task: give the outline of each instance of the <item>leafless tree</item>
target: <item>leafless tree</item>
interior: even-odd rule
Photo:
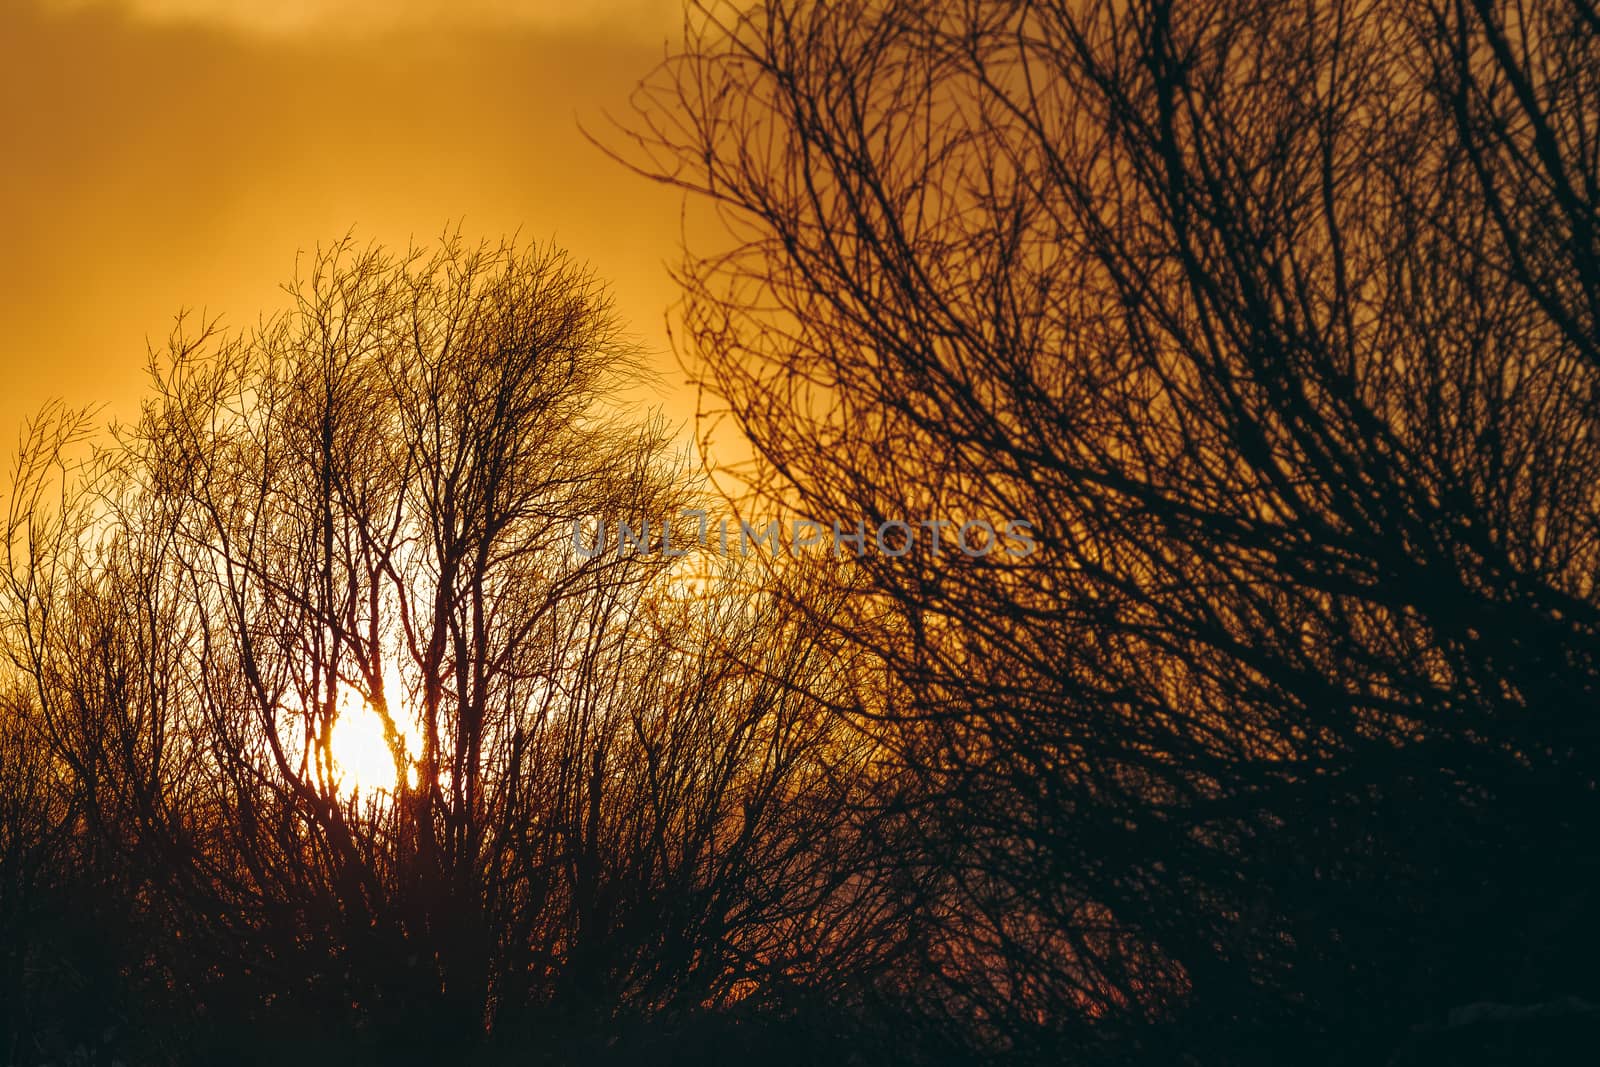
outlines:
[[[887,968],[900,940],[889,920],[897,903],[856,803],[881,785],[874,746],[847,725],[866,663],[789,609],[805,568],[754,570],[704,553],[685,509],[698,493],[660,426],[634,426],[604,405],[611,386],[637,370],[597,283],[562,253],[446,240],[438,250],[397,256],[343,242],[314,256],[286,311],[242,333],[180,327],[152,363],[153,388],[138,424],[121,430],[56,512],[23,505],[13,532],[10,650],[96,848],[110,850],[148,934],[126,968],[169,996],[173,1034],[149,1034],[148,1057],[204,1058],[250,1034],[260,1057],[382,1055],[403,1062],[455,1062],[489,1042],[527,1056],[604,1052],[621,1035],[642,1042],[716,1015],[779,1019],[805,998],[829,1003],[828,975]],[[364,713],[380,720],[394,774],[357,782],[339,756],[339,723]],[[652,529],[650,551],[591,550],[573,527],[598,520]],[[33,442],[16,483],[23,496],[46,484],[51,442]]]
[[[891,663],[909,698],[879,709],[884,738],[916,777],[929,840],[903,862],[926,865],[924,910],[946,921],[930,947],[928,996],[989,1050],[1301,1063],[1382,1057],[1409,1025],[1485,995],[1515,1003],[1592,989],[1595,800],[1600,456],[1596,198],[1600,193],[1600,24],[1588,0],[1317,2],[776,0],[752,7],[696,6],[686,48],[644,82],[618,155],[716,212],[683,264],[685,355],[758,452],[750,480],[765,496],[846,520],[1031,520],[1040,550],[1029,556],[932,551],[928,528],[908,556],[869,555],[855,575],[870,592],[824,620]]]

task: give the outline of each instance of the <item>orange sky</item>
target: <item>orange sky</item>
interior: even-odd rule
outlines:
[[[603,109],[621,116],[629,90],[660,58],[676,23],[675,0],[19,0],[0,4],[0,201],[5,219],[0,281],[1,442],[9,454],[22,420],[52,396],[77,404],[107,402],[113,415],[132,416],[142,387],[146,339],[162,342],[181,307],[224,313],[229,324],[246,324],[281,299],[275,287],[292,275],[296,253],[347,232],[393,244],[430,240],[455,219],[466,236],[496,238],[507,232],[563,244],[612,285],[622,319],[663,370],[664,408],[675,423],[688,421],[694,401],[668,351],[663,314],[676,296],[664,265],[676,258],[681,206],[677,192],[638,179],[591,147],[577,125],[604,130]]]

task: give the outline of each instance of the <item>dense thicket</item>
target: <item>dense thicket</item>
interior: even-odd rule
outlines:
[[[906,690],[887,725],[925,827],[921,908],[942,922],[925,996],[987,1052],[1208,1062],[1380,1062],[1408,1031],[1470,1001],[1534,1003],[1596,994],[1596,689],[1600,676],[1600,19],[1589,0],[1229,0],[773,1],[750,10],[710,5],[689,21],[690,46],[643,85],[622,157],[711,207],[722,223],[683,263],[685,356],[755,447],[757,494],[827,516],[928,520],[1015,517],[1034,521],[1042,549],[1026,559],[931,551],[865,561],[870,593],[815,619],[882,655]]]
[[[517,1061],[725,1055],[752,1041],[805,1056],[804,1046],[760,1036],[812,1001],[829,1004],[829,979],[881,968],[903,938],[883,921],[895,890],[872,860],[856,801],[885,780],[872,745],[838,718],[868,674],[828,634],[805,628],[775,589],[805,577],[704,553],[588,552],[573,523],[674,524],[679,545],[694,547],[693,483],[659,431],[605,414],[607,390],[631,368],[602,291],[560,253],[447,243],[434,253],[395,257],[342,244],[316,257],[285,312],[242,334],[179,332],[156,360],[142,419],[85,459],[78,420],[48,412],[25,442],[12,493],[5,637],[10,660],[0,745],[0,926],[5,952],[3,1061],[454,1063],[501,1052]],[[363,783],[340,763],[339,721],[363,714],[379,718],[394,772]]]

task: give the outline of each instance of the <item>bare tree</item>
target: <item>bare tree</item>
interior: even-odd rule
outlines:
[[[110,851],[152,933],[125,966],[168,996],[183,1033],[145,1032],[148,1058],[205,1058],[248,1037],[266,1061],[312,1049],[334,1062],[375,1051],[400,1062],[452,1062],[489,1042],[536,1056],[604,1052],[622,1034],[668,1034],[712,1015],[781,1019],[802,996],[826,1000],[830,957],[867,971],[894,952],[886,890],[874,876],[852,798],[875,789],[873,751],[837,712],[854,704],[864,668],[829,634],[804,628],[774,584],[804,581],[803,572],[740,571],[710,556],[663,552],[662,537],[693,548],[695,487],[659,426],[634,426],[604,407],[610,386],[636,370],[598,285],[559,251],[466,245],[451,237],[436,252],[395,256],[343,242],[315,256],[287,311],[242,334],[180,328],[152,362],[153,395],[69,497],[70,514],[11,567],[12,650],[97,847]],[[341,723],[361,714],[379,720],[394,774],[354,781],[337,742]],[[653,531],[642,549],[591,551],[579,529],[595,520]],[[27,465],[51,454],[39,444],[23,451]]]
[[[1518,1003],[1592,988],[1594,862],[1600,450],[1595,353],[1600,36],[1586,1],[1175,4],[1168,2],[775,2],[694,9],[687,47],[641,86],[626,162],[712,206],[727,226],[684,261],[686,355],[759,454],[751,479],[764,495],[846,520],[1031,520],[1040,551],[1024,556],[934,550],[926,526],[913,553],[863,559],[857,610],[820,618],[891,663],[909,698],[877,709],[932,833],[902,860],[938,873],[918,881],[947,932],[930,944],[928,997],[987,1049],[1276,1062],[1380,1056],[1411,1024],[1488,993]]]

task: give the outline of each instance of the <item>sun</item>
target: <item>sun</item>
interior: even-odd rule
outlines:
[[[359,790],[366,795],[378,790],[392,791],[396,783],[395,765],[385,737],[381,717],[363,701],[358,698],[346,704],[342,700],[333,728],[330,744],[339,786],[344,790]]]
[[[394,793],[397,782],[395,763],[385,735],[383,719],[367,702],[358,690],[348,687],[341,693],[329,743],[340,792],[359,792],[367,797],[379,792]],[[396,672],[385,667],[385,690],[394,709],[404,704],[400,696],[404,691]],[[398,725],[403,743],[409,739],[403,716]],[[407,768],[408,783],[415,785],[415,771]]]

